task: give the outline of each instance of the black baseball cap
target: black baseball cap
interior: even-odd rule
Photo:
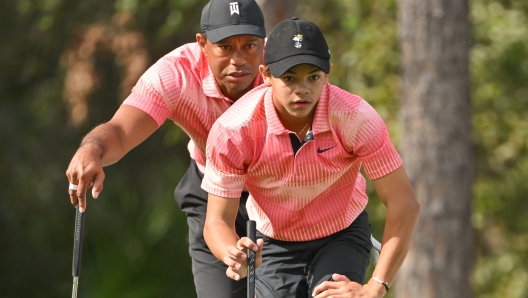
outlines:
[[[264,61],[273,76],[277,78],[283,75],[289,69],[300,64],[310,64],[319,68],[323,71],[328,74],[330,70],[330,51],[323,35],[317,25],[310,21],[293,17],[293,18],[285,20],[276,25],[270,33],[266,43],[266,50],[264,56]]]
[[[265,38],[265,31],[264,18],[261,10],[258,4],[253,0],[240,0],[236,1],[230,0],[210,0],[203,9],[201,19],[201,30],[207,34],[207,38],[214,44],[226,38],[237,35],[252,35]]]

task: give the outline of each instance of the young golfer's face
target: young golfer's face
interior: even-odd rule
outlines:
[[[291,116],[303,119],[312,116],[315,106],[319,99],[323,89],[328,80],[328,75],[317,67],[309,64],[302,64],[291,68],[287,71],[279,78],[273,77],[270,72],[263,72],[264,81],[266,85],[271,86],[273,93],[273,101],[279,113],[282,117],[286,116],[291,117]]]
[[[201,46],[203,51],[207,57],[210,68],[223,94],[233,100],[236,100],[247,92],[252,89],[254,80],[258,73],[259,65],[262,63],[264,39],[250,35],[240,35],[227,38],[214,44],[209,41],[202,38],[201,34],[197,34],[197,40]]]

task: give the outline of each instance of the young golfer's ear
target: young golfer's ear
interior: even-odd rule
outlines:
[[[272,77],[271,73],[266,65],[260,65],[259,68],[259,72],[261,73],[264,83],[265,86],[270,87],[271,87],[271,77]]]
[[[328,81],[328,78],[331,71],[333,65],[331,62],[330,64],[329,67],[330,65],[329,72],[324,74],[326,75],[325,76]]]

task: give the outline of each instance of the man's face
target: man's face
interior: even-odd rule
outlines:
[[[207,58],[211,70],[223,94],[232,100],[236,100],[247,92],[252,89],[254,79],[259,73],[259,66],[262,62],[263,54],[264,39],[250,35],[241,35],[229,37],[214,44],[208,40],[204,40],[201,34],[197,34],[197,40],[201,46],[203,51]]]

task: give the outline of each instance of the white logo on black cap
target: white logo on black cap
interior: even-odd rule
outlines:
[[[230,7],[230,10],[231,16],[236,13],[236,14],[240,15],[239,8],[239,3],[237,2],[231,2],[229,3]]]
[[[301,48],[302,46],[301,42],[303,39],[303,35],[301,34],[296,34],[293,39],[295,42],[295,47],[297,48]]]

